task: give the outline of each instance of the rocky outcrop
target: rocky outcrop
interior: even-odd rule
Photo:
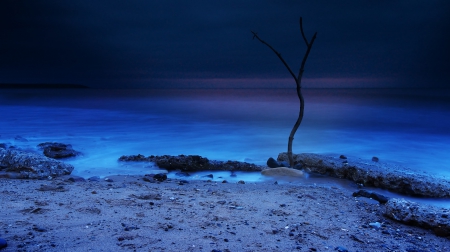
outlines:
[[[183,155],[173,156],[169,155],[157,156],[153,156],[153,155],[146,157],[140,154],[137,155],[123,156],[119,158],[119,161],[139,161],[154,162],[158,167],[170,170],[192,171],[209,170],[218,170],[241,171],[261,171],[266,167],[245,162],[233,161],[224,161],[210,160],[204,157],[196,155]]]
[[[49,158],[36,154],[17,150],[9,149],[8,150],[0,148],[0,177],[17,178],[22,178],[37,179],[67,175],[73,171],[74,167],[71,165]]]
[[[444,237],[450,238],[450,209],[438,208],[433,206],[427,205],[422,205],[409,201],[402,199],[393,198],[388,201],[385,206],[385,210],[384,215],[394,220],[410,225],[412,225],[427,229],[431,229],[436,235]]]
[[[78,151],[73,150],[72,146],[70,144],[66,144],[54,142],[44,142],[46,143],[42,143],[37,146],[38,148],[43,149],[43,154],[48,157],[51,158],[58,159],[72,157],[76,156],[80,154]]]
[[[344,158],[326,156],[317,154],[304,153],[302,154],[293,154],[294,164],[301,164],[307,172],[313,172],[334,177],[349,179],[366,186],[371,186],[386,189],[403,194],[416,196],[450,198],[450,181],[437,177],[429,175],[421,175],[404,167],[400,167],[393,164],[389,164],[378,161],[377,162],[371,161],[364,162],[361,160],[353,160],[349,158],[343,159]],[[287,161],[288,157],[286,153],[280,153],[278,157],[278,161]]]

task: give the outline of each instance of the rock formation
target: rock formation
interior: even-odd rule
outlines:
[[[74,168],[72,165],[33,153],[10,149],[6,149],[0,148],[0,177],[17,178],[42,179],[43,178],[53,177],[70,174]]]
[[[365,186],[371,186],[386,189],[406,195],[443,198],[450,198],[450,181],[431,175],[422,175],[407,168],[381,162],[370,161],[364,162],[361,160],[344,159],[337,157],[333,157],[316,154],[306,153],[294,155],[295,164],[300,163],[306,172],[312,172],[339,178],[343,178],[352,180]],[[278,157],[278,161],[287,161],[288,157],[286,153],[280,153]]]

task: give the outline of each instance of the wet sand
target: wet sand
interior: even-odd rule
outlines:
[[[353,197],[351,191],[344,187],[285,182],[276,184],[272,181],[246,183],[168,179],[159,183],[150,176],[113,176],[103,179],[91,181],[72,176],[65,176],[48,180],[0,179],[0,196],[2,208],[0,215],[0,237],[9,244],[2,251],[346,251],[436,251],[450,251],[449,239],[436,236],[432,231],[402,224],[383,216],[383,205],[370,199]]]

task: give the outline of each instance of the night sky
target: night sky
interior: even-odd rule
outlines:
[[[101,88],[259,88],[278,87],[283,88],[296,86],[292,78],[281,62],[271,50],[252,37],[252,30],[281,53],[296,74],[298,70],[306,47],[299,30],[299,17],[303,16],[303,24],[308,40],[317,31],[318,35],[306,64],[303,87],[450,87],[450,0],[414,1],[408,0],[388,1],[384,0],[374,1],[323,0],[297,1],[238,0],[216,1],[167,1],[107,0],[85,1],[61,0],[30,1],[2,0],[0,4],[0,83],[69,83]]]

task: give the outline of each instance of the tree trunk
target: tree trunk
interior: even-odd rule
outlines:
[[[317,33],[317,31],[313,36],[310,42],[307,40],[303,30],[302,23],[302,19],[300,16],[300,30],[303,38],[307,47],[307,50],[303,58],[301,66],[299,70],[298,76],[295,75],[289,66],[286,62],[282,57],[280,53],[275,50],[271,45],[259,38],[259,37],[256,33],[252,31],[253,35],[253,38],[257,38],[259,41],[267,46],[275,53],[285,66],[288,70],[294,79],[296,83],[297,90],[297,94],[300,101],[300,108],[299,115],[296,122],[293,127],[293,128],[289,136],[288,143],[288,153],[289,163],[290,167],[294,167],[294,163],[293,156],[292,147],[294,136],[300,125],[302,121],[304,112],[304,99],[301,90],[301,82],[305,64],[313,43],[315,40]]]

